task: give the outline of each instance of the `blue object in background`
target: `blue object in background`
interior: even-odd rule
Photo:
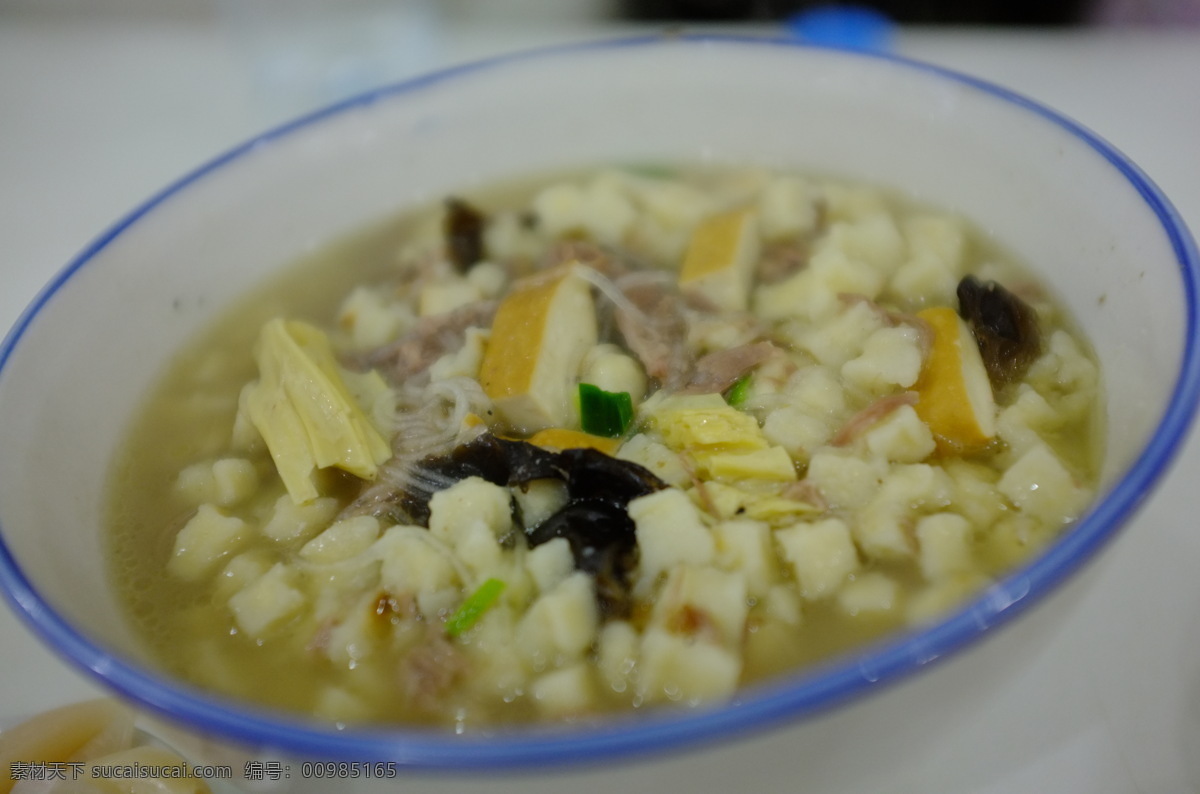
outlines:
[[[855,50],[885,52],[891,49],[896,27],[888,16],[870,7],[855,5],[825,5],[813,7],[789,17],[784,23],[789,33],[805,43]]]

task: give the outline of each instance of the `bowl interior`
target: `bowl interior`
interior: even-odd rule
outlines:
[[[1172,211],[1143,176],[1102,142],[1038,107],[991,87],[907,62],[779,44],[687,39],[606,44],[511,58],[443,73],[348,103],[245,145],[167,189],[88,248],[39,298],[0,352],[0,527],[9,558],[0,571],[21,608],[53,643],[103,676],[115,664],[109,656],[141,658],[107,583],[100,520],[109,463],[143,397],[177,349],[235,299],[279,267],[340,234],[456,189],[535,172],[613,162],[657,160],[743,163],[852,177],[900,189],[919,200],[960,212],[1030,265],[1065,302],[1094,344],[1106,381],[1109,427],[1103,485],[1111,502],[1078,526],[1091,549],[1132,506],[1163,465],[1174,442],[1159,427],[1169,410],[1179,432],[1195,393],[1195,352],[1186,344],[1193,327],[1195,249]],[[1054,564],[1073,568],[1074,551]]]

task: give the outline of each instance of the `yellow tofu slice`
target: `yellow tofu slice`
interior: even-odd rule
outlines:
[[[938,451],[943,454],[956,454],[985,445],[996,436],[996,409],[990,383],[975,340],[969,329],[951,307],[933,307],[917,313],[933,329],[933,345],[915,388],[920,398],[914,409],[934,434]]]
[[[720,308],[729,311],[742,311],[747,310],[753,273],[760,253],[760,245],[756,215],[750,209],[739,209],[711,216],[700,223],[692,235],[679,275],[679,285],[684,291],[698,293]]]
[[[528,439],[529,443],[545,448],[560,450],[583,448],[592,448],[611,456],[615,454],[621,443],[622,439],[607,438],[577,430],[562,428],[547,428],[536,433]]]
[[[530,283],[511,292],[498,308],[480,370],[480,383],[505,421],[516,431],[526,433],[553,427],[569,427],[578,423],[574,394],[583,357],[597,341],[597,323],[589,284],[572,271],[570,263],[555,271],[539,276]]]

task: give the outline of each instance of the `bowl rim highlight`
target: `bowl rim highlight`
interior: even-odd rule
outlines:
[[[845,57],[874,59],[980,91],[1062,130],[1102,156],[1136,190],[1161,225],[1173,251],[1185,297],[1185,340],[1180,368],[1163,417],[1128,470],[1082,520],[1039,555],[935,622],[802,671],[742,689],[730,702],[695,711],[663,709],[651,713],[604,717],[597,727],[514,727],[466,735],[408,728],[364,728],[344,731],[234,703],[119,659],[84,637],[39,596],[0,534],[0,583],[19,617],[59,655],[134,702],[200,732],[214,734],[235,743],[306,758],[393,762],[417,769],[515,768],[596,762],[607,757],[641,755],[730,736],[810,715],[900,680],[991,634],[988,630],[1011,620],[1050,593],[1111,540],[1155,487],[1182,446],[1200,401],[1200,352],[1198,318],[1200,252],[1179,214],[1158,188],[1132,161],[1090,130],[1034,100],[984,80],[900,56],[859,51],[832,50]],[[551,47],[505,55],[445,69],[362,94],[290,121],[225,152],[163,189],[101,234],[47,284],[15,323],[0,346],[0,375],[32,322],[49,300],[111,243],[172,196],[266,144],[346,112],[515,61],[560,58],[582,50],[645,47],[665,41],[662,36],[644,36]],[[824,50],[792,39],[731,35],[671,35],[669,42]]]

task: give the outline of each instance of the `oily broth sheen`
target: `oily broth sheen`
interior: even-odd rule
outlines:
[[[308,631],[284,632],[263,643],[241,635],[227,605],[228,593],[209,579],[191,585],[166,574],[176,534],[196,510],[175,486],[179,471],[227,451],[242,386],[257,376],[251,350],[262,323],[277,316],[307,320],[321,327],[332,327],[338,306],[355,284],[382,282],[395,272],[396,251],[418,228],[426,228],[439,215],[436,206],[366,229],[307,256],[237,304],[175,358],[135,422],[112,469],[107,519],[110,571],[127,614],[156,661],[173,674],[224,694],[283,710],[310,713],[320,708],[317,693],[334,689],[370,694],[375,708],[363,721],[423,723],[469,727],[540,719],[528,697],[488,706],[468,684],[450,696],[438,714],[414,713],[397,689],[393,669],[372,659],[345,666],[311,650]],[[801,637],[777,621],[750,619],[746,631],[742,684],[785,673],[867,643],[904,626],[902,610],[848,620],[833,600],[804,604]],[[1083,420],[1047,433],[1046,440],[1075,473],[1090,483],[1098,476],[1103,438],[1096,409]],[[1032,281],[1001,248],[968,226],[966,262],[1002,263],[992,277],[1012,283]],[[276,500],[285,493],[267,455],[253,458],[261,486],[258,493],[236,511],[250,520],[266,521]],[[527,201],[537,187],[555,180],[542,178],[466,193],[470,201],[486,211]],[[379,631],[392,630],[391,647],[397,653],[422,641],[420,632],[380,614]],[[874,563],[863,570],[890,574],[904,590],[919,587],[920,577],[911,564]],[[1009,552],[992,554],[985,540],[977,540],[975,551],[984,575],[994,575],[1015,563]],[[630,708],[629,695],[601,689],[592,710],[599,712]],[[279,543],[258,536],[241,551],[277,554]],[[1040,533],[1022,540],[1030,554],[1050,538]],[[910,206],[890,195],[887,204],[904,209]],[[1070,331],[1076,331],[1060,313],[1055,322]],[[963,583],[963,597],[979,584],[975,580]],[[341,483],[335,477],[328,485],[338,494]],[[289,545],[293,554],[303,543]]]

